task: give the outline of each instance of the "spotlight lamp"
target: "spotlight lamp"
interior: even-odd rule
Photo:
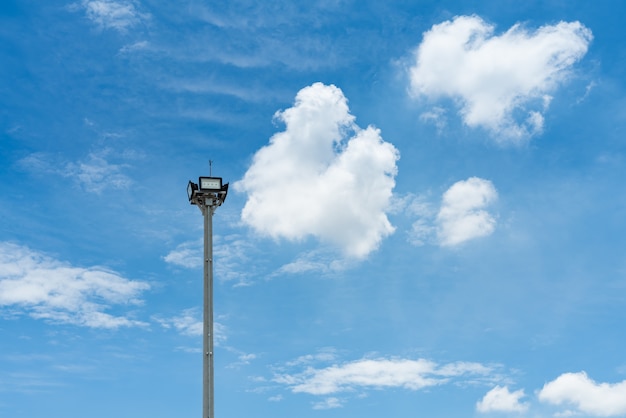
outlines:
[[[221,191],[222,187],[222,177],[199,177],[199,189],[204,192],[206,191],[211,192],[217,192]]]
[[[199,206],[207,205],[208,206],[220,206],[225,201],[228,191],[229,183],[223,184],[222,177],[199,177],[198,183],[196,183],[189,181],[187,188],[188,199],[191,204]]]
[[[187,192],[189,201],[193,204],[195,204],[192,202],[198,189],[198,185],[194,183],[191,181],[189,181],[187,188]]]

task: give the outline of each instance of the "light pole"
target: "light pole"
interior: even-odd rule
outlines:
[[[203,328],[203,413],[202,418],[214,418],[214,350],[213,343],[214,339],[213,328],[213,273],[212,216],[216,209],[225,201],[228,190],[228,183],[223,185],[221,177],[199,177],[198,184],[189,181],[187,189],[190,204],[198,206],[204,217],[204,305]]]

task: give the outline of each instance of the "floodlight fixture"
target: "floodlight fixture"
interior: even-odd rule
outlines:
[[[187,190],[188,198],[191,204],[194,204],[193,200],[195,196],[194,196],[198,189],[198,185],[197,184],[192,182],[193,181],[189,181],[187,188]]]
[[[218,193],[220,194],[222,203],[224,203],[228,192],[229,183],[227,183],[223,185],[220,192]]]
[[[188,201],[189,199],[190,204],[198,206],[201,211],[204,212],[204,208],[207,207],[214,208],[221,205],[225,201],[228,191],[229,183],[223,184],[222,177],[199,177],[198,183],[195,183],[190,180],[187,187]]]
[[[206,191],[211,192],[217,192],[221,191],[222,187],[222,177],[199,177],[199,189],[204,192]]]

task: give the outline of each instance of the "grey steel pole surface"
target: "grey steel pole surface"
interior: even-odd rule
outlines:
[[[208,198],[203,206],[204,224],[204,308],[203,333],[203,418],[214,418],[214,366],[213,362],[214,358],[213,353],[213,289],[212,218],[214,210],[214,199]]]
[[[204,287],[203,296],[204,302],[203,325],[203,418],[214,418],[214,357],[213,290],[213,251],[212,228],[212,217],[217,207],[224,203],[228,190],[228,183],[222,184],[222,177],[199,177],[198,185],[190,180],[187,187],[188,198],[190,203],[197,206],[202,212],[204,219]]]

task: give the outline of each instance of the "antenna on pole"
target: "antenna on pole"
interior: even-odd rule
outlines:
[[[209,165],[210,169],[209,176],[212,176],[212,160],[209,160]]]

